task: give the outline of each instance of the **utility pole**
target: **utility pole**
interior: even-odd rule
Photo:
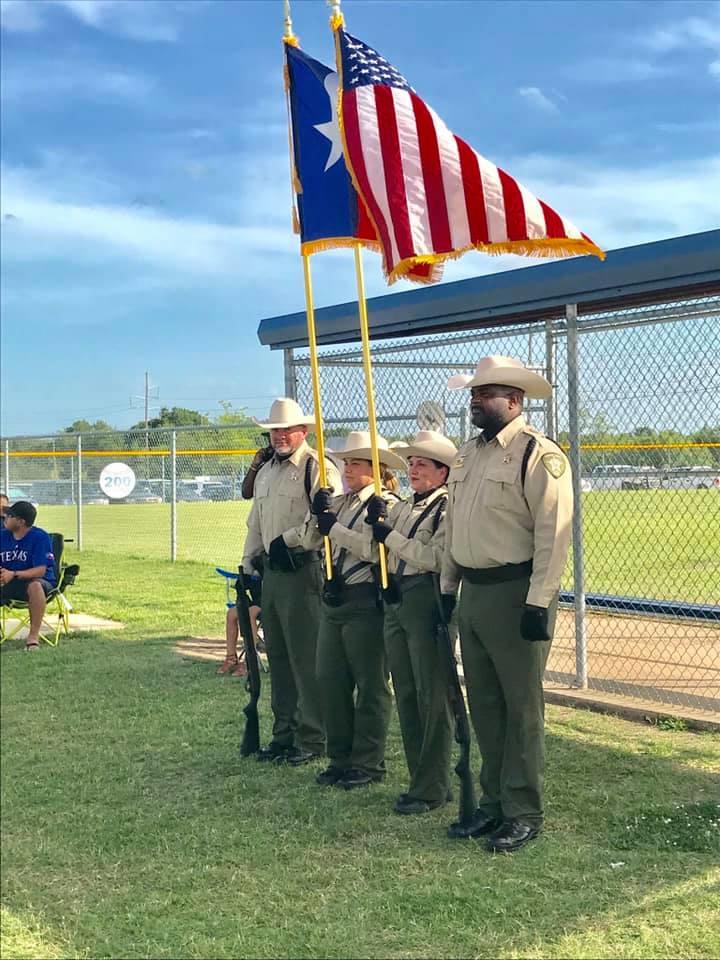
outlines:
[[[157,400],[159,397],[159,388],[156,386],[151,386],[149,372],[146,371],[144,377],[144,395],[135,395],[131,397],[131,406],[134,406],[133,401],[140,400],[144,402],[145,445],[146,453],[145,465],[146,469],[146,480],[150,480],[149,473],[149,416],[151,405],[151,400]]]
[[[146,439],[147,437],[148,426],[149,420],[149,373],[147,370],[145,373],[145,395],[144,393],[145,401],[145,421]]]

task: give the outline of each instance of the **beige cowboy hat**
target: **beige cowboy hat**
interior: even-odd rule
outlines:
[[[528,369],[520,360],[504,356],[492,355],[480,359],[473,374],[457,374],[448,379],[448,389],[455,390],[493,384],[513,387],[522,390],[528,397],[542,399],[549,398],[552,394],[552,387],[549,381]]]
[[[453,443],[441,433],[431,430],[421,430],[411,443],[398,443],[394,445],[395,451],[406,459],[413,456],[426,458],[437,461],[449,467],[454,463],[457,455],[457,449]]]
[[[372,461],[371,443],[369,431],[351,431],[345,439],[344,449],[335,451],[335,456],[339,457],[344,460],[349,459],[364,459]],[[406,470],[406,464],[404,460],[390,449],[387,441],[378,434],[377,439],[378,454],[380,463],[390,469]]]
[[[276,398],[271,405],[269,416],[267,420],[254,420],[258,425],[267,429],[280,429],[298,425],[315,426],[315,419],[313,415],[305,415],[297,402],[290,398]]]
[[[336,465],[341,472],[344,468],[344,464],[338,451],[344,449],[344,438],[338,437],[325,438],[324,447],[326,457]]]

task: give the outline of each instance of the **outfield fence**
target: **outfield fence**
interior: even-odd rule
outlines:
[[[548,681],[705,712],[720,712],[720,296],[706,297],[579,317],[570,307],[564,320],[381,341],[372,350],[379,430],[390,441],[412,437],[419,426],[442,430],[458,444],[472,437],[466,392],[449,392],[446,380],[457,372],[471,372],[479,356],[494,353],[515,356],[550,379],[555,387],[552,402],[530,402],[527,419],[565,447],[573,466],[576,497],[573,550],[562,586],[563,605],[548,670]],[[261,440],[259,429],[214,426],[39,437],[13,437],[2,440],[3,485],[13,499],[27,498],[39,503],[39,524],[74,538],[76,547],[132,556],[225,565],[238,563],[249,505],[241,499],[240,483]],[[367,422],[361,351],[353,347],[321,348],[321,381],[324,421],[330,446]],[[287,350],[286,391],[310,411],[312,399],[308,354]],[[116,501],[110,495],[130,474],[136,479],[131,493]]]

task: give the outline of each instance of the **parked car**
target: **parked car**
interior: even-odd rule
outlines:
[[[28,489],[24,489],[16,486],[11,486],[8,488],[7,495],[11,504],[19,500],[30,501],[37,509],[38,505],[38,501],[31,496]]]

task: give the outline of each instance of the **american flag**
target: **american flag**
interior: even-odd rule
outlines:
[[[347,167],[375,225],[383,250],[384,268],[389,283],[406,276],[415,265],[431,264],[435,272],[442,262],[474,248],[491,254],[512,253],[528,256],[560,257],[591,253],[604,260],[604,253],[587,236],[509,175],[452,133],[435,112],[418,96],[398,70],[372,48],[340,28],[336,31],[338,47],[338,66],[342,81],[341,107]],[[438,272],[429,279],[439,279]]]

